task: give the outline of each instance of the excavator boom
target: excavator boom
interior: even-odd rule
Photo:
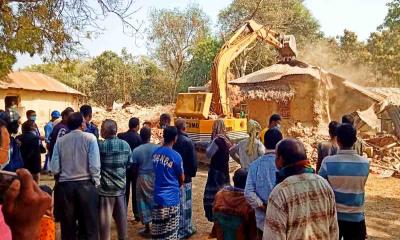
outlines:
[[[212,101],[211,108],[216,115],[223,116],[230,116],[231,114],[229,103],[229,98],[227,95],[228,91],[227,86],[228,88],[227,74],[229,70],[231,62],[246,49],[251,44],[257,40],[264,42],[273,46],[277,49],[280,55],[280,62],[287,62],[296,58],[297,54],[297,50],[295,37],[292,35],[285,35],[279,34],[267,27],[259,24],[252,20],[250,20],[237,30],[233,35],[223,46],[214,60],[211,73],[212,91]]]

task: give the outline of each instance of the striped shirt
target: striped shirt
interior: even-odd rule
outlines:
[[[294,175],[287,178],[273,189],[270,195],[267,208],[265,225],[264,229],[263,240],[310,239],[314,239],[335,240],[339,239],[339,234],[334,194],[328,182],[317,174],[305,173],[304,174]]]
[[[319,175],[328,180],[334,190],[339,220],[353,222],[359,222],[364,220],[365,185],[369,174],[369,163],[368,159],[359,156],[355,150],[339,150],[337,155],[327,157],[323,160]]]

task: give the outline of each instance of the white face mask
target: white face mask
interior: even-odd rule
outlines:
[[[281,128],[281,124],[278,124],[277,123],[276,128],[280,130]]]

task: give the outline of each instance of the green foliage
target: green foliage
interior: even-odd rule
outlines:
[[[173,87],[174,91],[170,102],[174,101],[178,85],[186,66],[192,57],[191,50],[196,44],[207,36],[209,32],[209,20],[205,13],[197,5],[191,5],[182,10],[176,8],[171,10],[167,9],[153,10],[150,15],[150,26],[148,30],[149,41],[152,43],[149,47],[154,56],[167,71],[174,81]]]
[[[210,36],[199,41],[194,47],[190,49],[190,53],[193,57],[189,62],[183,74],[181,83],[180,84],[180,92],[186,92],[189,86],[204,86],[211,78],[210,74],[212,65],[215,57],[220,49],[221,44],[218,40],[211,36]]]

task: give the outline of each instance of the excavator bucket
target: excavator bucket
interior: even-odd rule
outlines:
[[[292,35],[283,35],[282,39],[281,37],[282,46],[278,51],[283,59],[291,60],[297,57],[297,50],[296,41],[295,37]]]

